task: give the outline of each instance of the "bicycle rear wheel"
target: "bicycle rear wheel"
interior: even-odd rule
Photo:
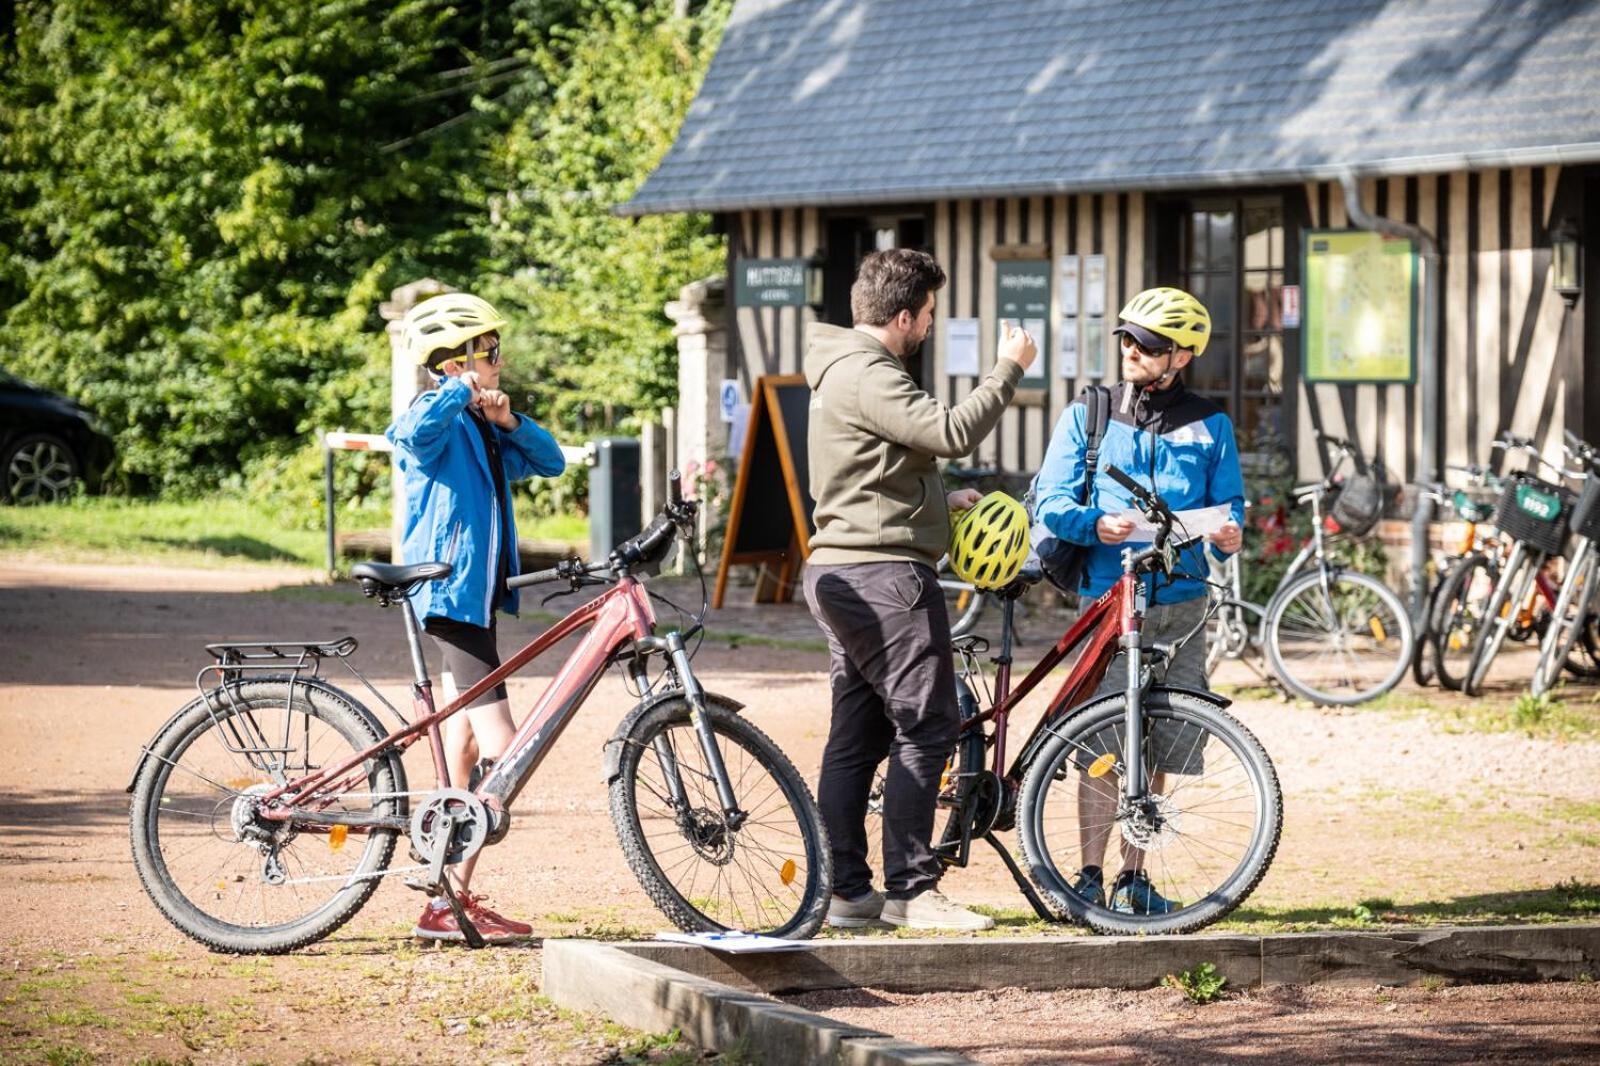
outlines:
[[[130,815],[130,837],[136,869],[155,906],[182,932],[217,952],[282,953],[324,938],[351,918],[373,893],[395,847],[396,829],[344,829],[267,821],[256,814],[253,797],[358,753],[382,739],[366,717],[332,690],[289,680],[265,679],[223,686],[192,702],[156,737],[136,780]],[[368,761],[355,789],[330,797],[319,810],[388,815],[404,815],[405,776],[398,755],[388,751]]]
[[[1019,831],[1031,878],[1057,909],[1103,933],[1179,933],[1195,930],[1222,918],[1247,897],[1268,870],[1281,832],[1282,804],[1276,773],[1264,749],[1242,724],[1210,703],[1182,692],[1153,689],[1145,698],[1144,772],[1152,803],[1144,817],[1127,811],[1122,800],[1124,771],[1124,696],[1114,695],[1087,705],[1054,728],[1026,773],[1018,806]],[[1151,894],[1115,894],[1113,869],[1143,866]],[[1106,873],[1097,893],[1081,894],[1072,887],[1075,874],[1085,865],[1102,866]]]
[[[1274,598],[1266,622],[1265,643],[1270,665],[1281,681],[1294,693],[1321,705],[1355,705],[1387,692],[1399,682],[1410,665],[1414,639],[1410,617],[1398,596],[1375,578],[1351,571],[1328,571],[1313,569],[1298,576]]]
[[[823,923],[832,886],[831,861],[825,833],[813,796],[793,764],[765,733],[725,705],[708,701],[706,711],[740,813],[730,819],[718,795],[716,781],[702,748],[687,699],[674,698],[651,708],[636,718],[623,740],[616,774],[610,782],[610,809],[624,855],[649,896],[678,927],[687,931],[741,930],[797,940],[811,937]]]

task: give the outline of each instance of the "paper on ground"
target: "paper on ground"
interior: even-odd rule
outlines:
[[[1214,534],[1232,520],[1231,508],[1227,503],[1209,507],[1177,510],[1173,513],[1177,520],[1173,532],[1174,541],[1190,537]],[[1134,527],[1127,540],[1132,541],[1153,541],[1156,533],[1156,527],[1137,510],[1131,510],[1119,516],[1134,522]]]
[[[689,933],[670,931],[656,933],[656,940],[691,944],[725,953],[743,953],[809,950],[814,946],[809,942],[790,940],[730,930],[723,932],[709,932]]]

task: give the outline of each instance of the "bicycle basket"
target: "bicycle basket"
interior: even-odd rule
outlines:
[[[1572,531],[1576,534],[1600,542],[1600,473],[1592,473],[1585,481],[1583,490],[1579,493],[1572,509],[1571,524]]]
[[[1558,555],[1564,550],[1569,532],[1569,519],[1574,495],[1564,487],[1524,474],[1514,474],[1506,480],[1496,510],[1495,524],[1503,534],[1536,550],[1551,555]]]
[[[1340,531],[1352,537],[1363,537],[1376,526],[1382,514],[1386,494],[1382,481],[1368,474],[1351,474],[1340,486],[1328,513],[1338,526]]]

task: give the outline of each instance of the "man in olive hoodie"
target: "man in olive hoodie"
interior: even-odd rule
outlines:
[[[950,408],[921,389],[904,366],[932,329],[936,293],[946,281],[942,268],[926,253],[894,248],[865,258],[850,293],[854,328],[811,325],[803,368],[812,391],[808,435],[810,490],[816,502],[805,584],[806,598],[829,642],[832,719],[818,786],[818,802],[831,840],[835,881],[828,919],[835,927],[862,927],[876,920],[907,927],[976,930],[992,927],[993,920],[955,905],[936,890],[942,869],[931,843],[939,778],[959,729],[948,617],[934,569],[950,538],[949,509],[970,507],[980,496],[972,489],[946,495],[935,460],[969,455],[999,421],[1021,375],[1037,355],[1026,332],[1006,326],[994,369],[966,400]],[[888,758],[883,801],[884,895],[873,890],[864,820],[875,768]]]

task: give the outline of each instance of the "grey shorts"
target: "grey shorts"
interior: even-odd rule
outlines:
[[[1154,722],[1146,747],[1154,771],[1195,776],[1204,771],[1204,747],[1209,735],[1201,727],[1165,719]],[[1141,633],[1141,648],[1180,638],[1201,621],[1206,609],[1206,600],[1202,598],[1175,604],[1151,606],[1147,611]],[[1164,673],[1158,673],[1156,683],[1204,690],[1209,686],[1205,674],[1206,632],[1203,627],[1167,664]],[[1111,752],[1122,762],[1125,730],[1120,721],[1105,723],[1073,753],[1073,763],[1085,772],[1099,756]],[[1126,655],[1118,652],[1094,695],[1095,699],[1122,692],[1126,685]]]

